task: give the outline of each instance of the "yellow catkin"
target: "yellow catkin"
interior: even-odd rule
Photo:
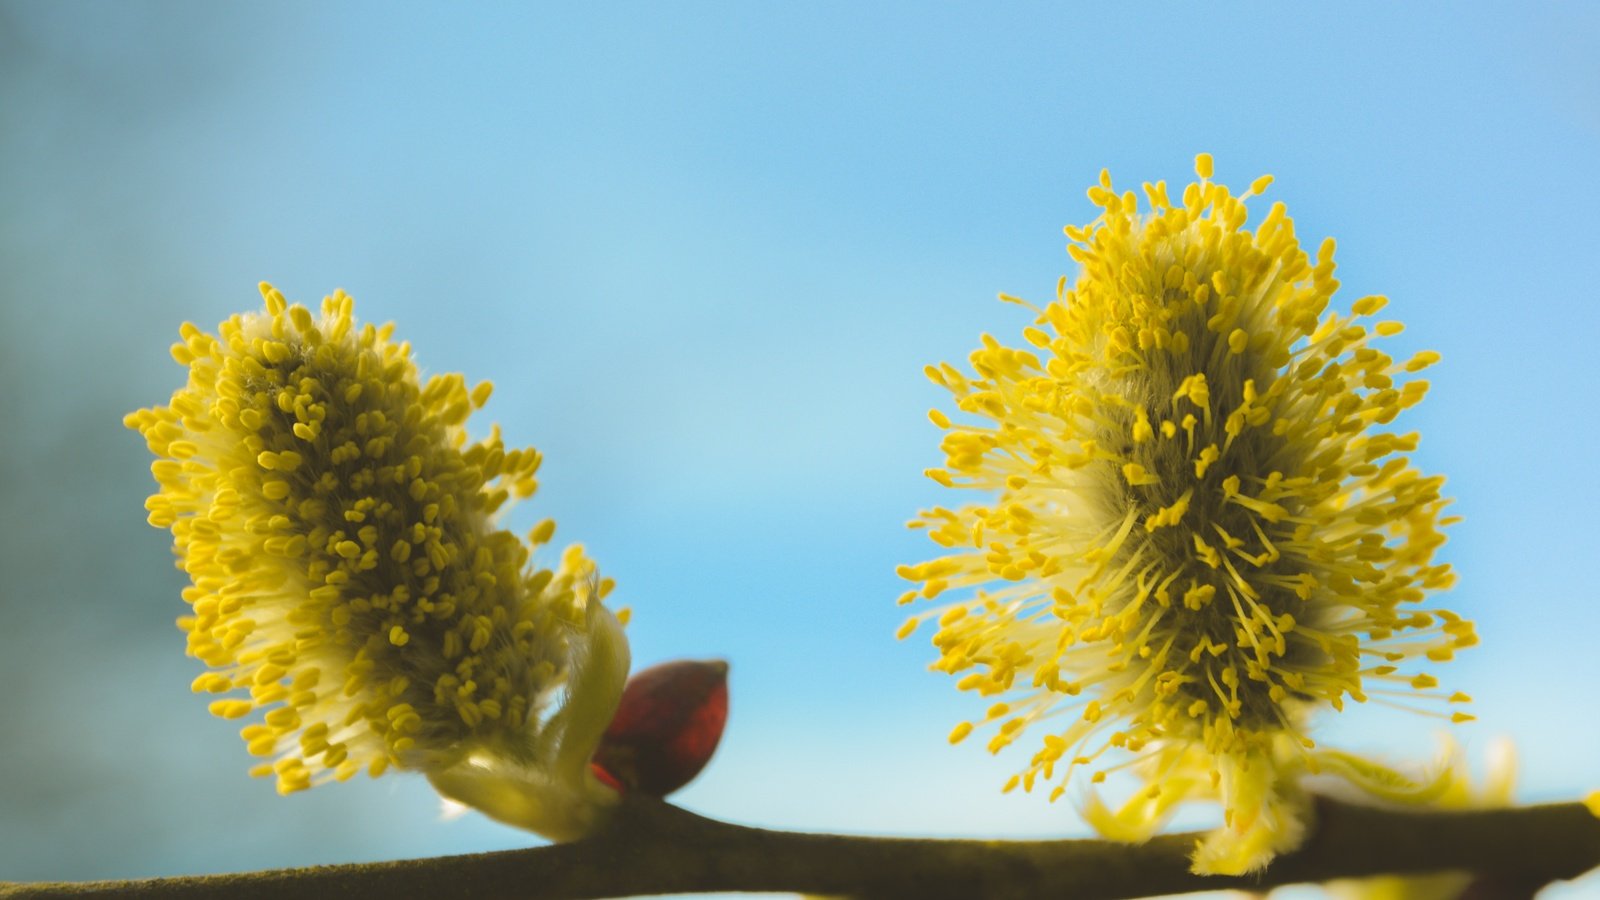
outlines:
[[[1258,866],[1295,842],[1301,802],[1281,775],[1320,768],[1373,787],[1395,774],[1367,763],[1337,764],[1303,733],[1310,714],[1383,690],[1445,701],[1434,674],[1418,670],[1477,642],[1470,621],[1427,606],[1428,596],[1454,582],[1449,566],[1432,559],[1442,543],[1443,478],[1419,473],[1409,459],[1418,437],[1390,426],[1427,388],[1407,376],[1438,359],[1431,352],[1397,363],[1374,340],[1400,332],[1398,322],[1367,322],[1387,301],[1363,297],[1347,315],[1336,307],[1332,240],[1307,253],[1281,203],[1248,229],[1246,199],[1211,181],[1213,161],[1203,154],[1180,205],[1170,203],[1165,185],[1144,186],[1152,207],[1140,210],[1135,193],[1116,193],[1107,174],[1088,193],[1103,213],[1088,226],[1067,228],[1080,272],[1028,325],[1025,350],[988,337],[971,356],[971,378],[948,365],[928,370],[953,397],[957,427],[943,429],[944,485],[986,492],[984,503],[925,511],[915,521],[947,554],[901,571],[913,583],[939,583],[942,604],[907,624],[936,621],[937,667],[959,677],[962,689],[1009,699],[1017,724],[1084,703],[1082,715],[1054,717],[1021,782],[1064,781],[1081,765],[1099,774],[1131,756],[1150,789],[1115,813],[1091,801],[1091,820],[1110,836],[1147,837],[1185,797],[1220,799],[1230,824],[1196,856],[1202,871],[1241,872]],[[1020,724],[995,735],[996,751],[1019,737]],[[946,607],[970,607],[963,618],[938,615]]]
[[[243,733],[252,754],[274,757],[253,773],[276,776],[280,792],[293,792],[364,769],[375,776],[391,767],[436,769],[480,751],[514,763],[536,761],[535,726],[545,702],[569,676],[569,658],[600,580],[579,547],[570,548],[554,571],[531,566],[529,547],[491,518],[507,502],[531,495],[539,452],[505,449],[497,428],[476,442],[466,436],[466,416],[490,397],[487,382],[470,391],[460,374],[420,379],[408,345],[391,340],[391,326],[357,325],[349,296],[336,292],[314,313],[262,284],[265,311],[229,318],[214,336],[186,323],[172,355],[188,369],[188,381],[167,403],[127,416],[159,460],[151,467],[160,488],[146,503],[151,525],[172,530],[178,561],[194,583],[183,594],[194,611],[179,622],[188,635],[188,652],[213,670],[194,680],[194,690],[213,694],[249,688],[249,697],[213,700],[210,712],[227,719],[259,718]],[[554,524],[538,526],[535,537],[548,541]]]

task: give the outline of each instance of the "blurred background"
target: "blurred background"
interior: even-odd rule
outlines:
[[[474,815],[446,823],[421,778],[391,775],[282,798],[256,779],[234,725],[208,717],[173,619],[185,610],[167,535],[144,524],[150,455],[121,415],[166,399],[184,376],[166,352],[182,320],[205,326],[259,305],[258,279],[307,304],[343,286],[365,320],[394,320],[423,368],[497,382],[484,420],[546,453],[540,494],[512,517],[519,530],[551,515],[617,579],[638,665],[681,656],[731,660],[732,718],[716,760],[678,799],[696,811],[748,824],[882,834],[1045,836],[1084,833],[1072,805],[998,790],[1030,750],[989,758],[979,742],[947,746],[948,729],[981,707],[933,673],[926,631],[898,644],[895,564],[927,559],[934,547],[902,526],[922,506],[956,501],[919,473],[942,460],[925,410],[946,400],[920,373],[925,362],[962,361],[984,330],[1015,340],[1028,316],[995,293],[1046,300],[1070,265],[1060,227],[1095,215],[1083,192],[1107,166],[1121,185],[1188,180],[1196,151],[1216,154],[1218,179],[1238,187],[1269,171],[1308,245],[1337,236],[1344,301],[1382,292],[1408,327],[1390,352],[1441,351],[1429,400],[1411,414],[1424,470],[1447,474],[1461,515],[1446,551],[1461,580],[1443,604],[1477,620],[1484,644],[1442,671],[1447,687],[1473,693],[1480,722],[1455,729],[1477,765],[1495,735],[1517,740],[1522,801],[1572,799],[1600,785],[1600,599],[1594,582],[1599,321],[1593,280],[1600,240],[1600,9],[1591,4],[1345,3],[1337,14],[1281,4],[1093,4],[518,4],[0,2],[0,554],[0,880],[107,878],[224,871],[513,848],[531,839]],[[1437,721],[1360,706],[1321,723],[1325,740],[1402,759],[1434,756]],[[1600,892],[1595,877],[1548,896]]]

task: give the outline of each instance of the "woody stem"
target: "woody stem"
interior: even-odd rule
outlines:
[[[1464,870],[1528,895],[1542,885],[1600,867],[1600,820],[1578,803],[1460,812],[1384,810],[1321,800],[1316,825],[1302,849],[1279,858],[1260,874],[1246,877],[1199,876],[1188,871],[1197,834],[1164,835],[1139,846],[1094,840],[1018,841],[900,839],[772,831],[719,822],[652,799],[629,798],[603,830],[578,842],[502,852],[360,864],[116,882],[0,884],[3,900],[108,897],[134,898],[332,896],[356,900],[414,896],[469,896],[483,900],[563,900],[693,892],[756,891],[843,894],[865,898],[1122,898],[1229,888],[1264,889],[1278,885],[1380,874]]]

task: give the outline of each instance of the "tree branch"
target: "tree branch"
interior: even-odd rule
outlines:
[[[1600,864],[1600,819],[1577,803],[1466,812],[1394,811],[1321,801],[1317,825],[1303,849],[1279,858],[1261,875],[1242,878],[1194,876],[1187,869],[1197,834],[1161,836],[1139,846],[1094,840],[1022,841],[895,839],[770,831],[720,822],[647,798],[627,798],[608,827],[588,839],[568,844],[492,853],[375,863],[115,882],[0,884],[4,900],[109,897],[147,898],[329,896],[358,900],[416,896],[472,897],[478,900],[574,900],[646,894],[734,891],[804,892],[878,898],[1121,898],[1227,888],[1264,889],[1275,885],[1386,873],[1470,870],[1496,882],[1537,885],[1576,876]]]

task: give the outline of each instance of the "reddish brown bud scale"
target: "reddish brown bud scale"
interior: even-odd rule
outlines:
[[[724,661],[679,661],[657,665],[634,674],[626,684],[617,712],[593,757],[593,767],[601,780],[613,786],[661,798],[685,785],[703,769],[718,745],[726,721],[728,705],[727,676],[728,666]]]

